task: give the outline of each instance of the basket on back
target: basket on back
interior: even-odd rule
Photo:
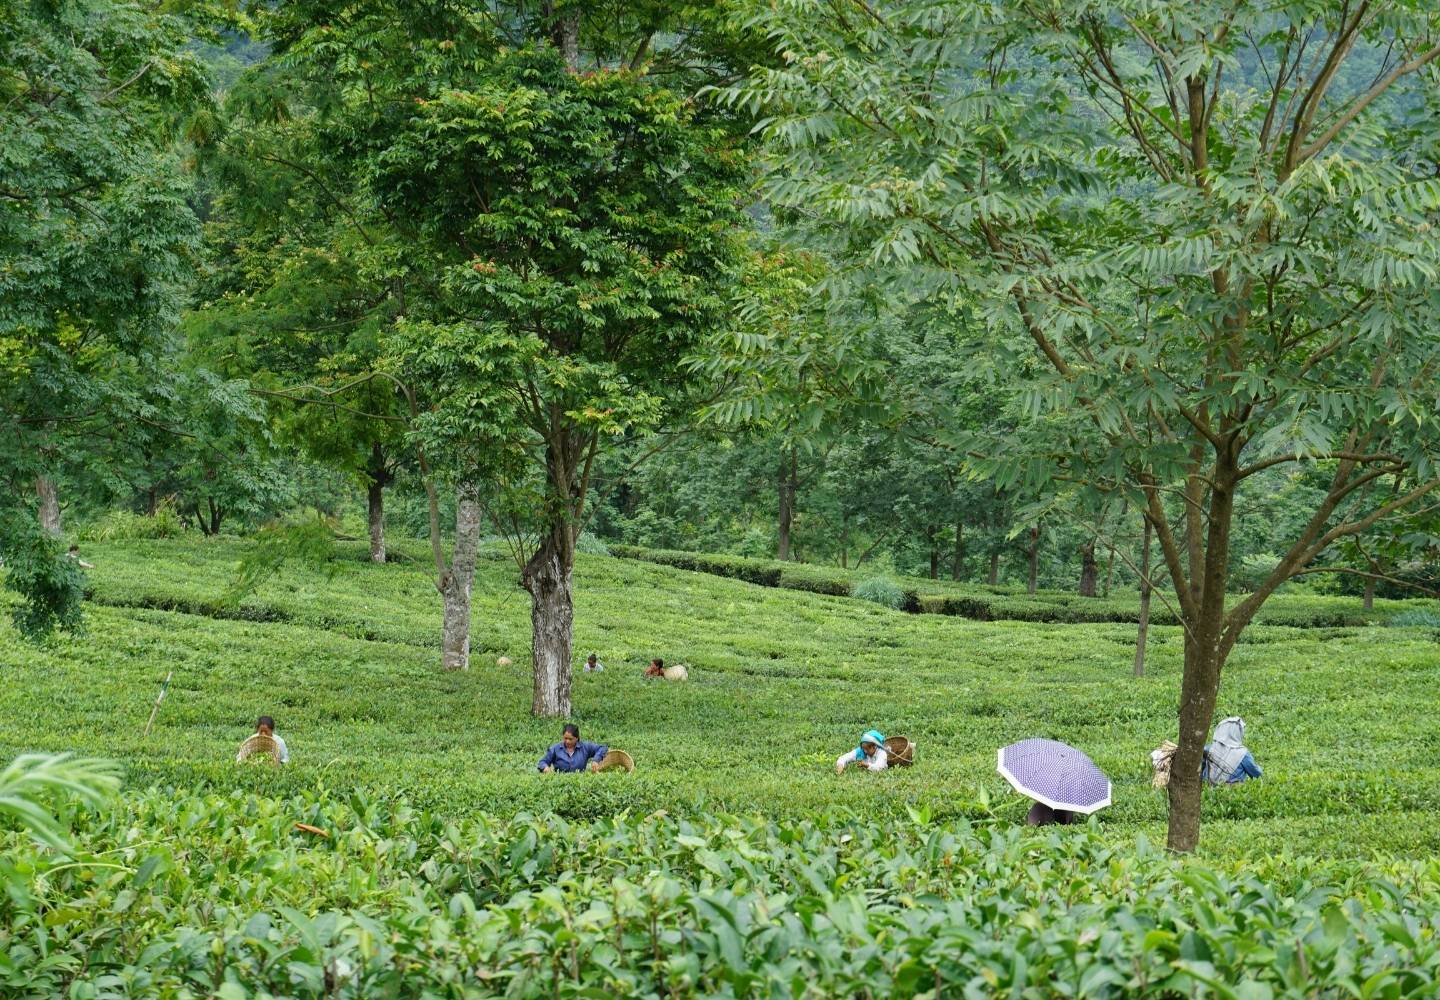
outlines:
[[[885,746],[889,759],[890,765],[895,766],[907,767],[913,765],[916,745],[905,736],[893,736],[885,739]]]
[[[597,765],[597,771],[605,771],[615,769],[623,770],[627,772],[633,772],[635,765],[632,757],[624,751],[611,748],[607,750],[606,756]]]
[[[1173,758],[1179,747],[1174,742],[1166,740],[1150,754],[1153,772],[1152,787],[1157,788],[1167,788],[1169,783]]]
[[[279,746],[272,737],[256,733],[243,742],[237,755],[237,761],[245,761],[256,758],[278,765],[279,761]]]

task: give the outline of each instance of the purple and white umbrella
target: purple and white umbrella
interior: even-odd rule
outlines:
[[[1021,741],[998,750],[997,770],[1019,792],[1053,809],[1088,815],[1111,804],[1111,782],[1088,756],[1067,744],[1052,740],[1035,738]]]

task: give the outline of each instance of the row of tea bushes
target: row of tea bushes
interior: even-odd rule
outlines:
[[[978,585],[901,577],[894,580],[902,595],[897,607],[910,612],[956,616],[985,621],[1009,620],[1043,623],[1136,623],[1139,617],[1138,595],[1087,598],[1071,592],[1043,591],[1031,595],[1015,587]],[[862,573],[837,568],[750,558],[614,545],[609,550],[615,556],[742,580],[760,585],[846,597],[853,596],[866,577]],[[1373,609],[1366,611],[1358,598],[1283,593],[1270,598],[1257,617],[1257,623],[1300,628],[1348,627],[1385,623],[1397,618],[1400,625],[1436,612],[1435,600],[1377,600]],[[1151,604],[1151,622],[1158,625],[1178,625],[1178,617],[1166,602],[1167,595],[1159,594]]]
[[[0,830],[0,876],[11,888],[0,902],[0,994],[15,998],[245,997],[809,997],[1010,996],[1429,997],[1440,974],[1440,862],[1316,863],[1276,853],[1241,870],[1173,859],[1144,842],[1109,845],[1089,829],[1042,832],[911,817],[886,826],[843,817],[808,822],[658,813],[580,822],[526,815],[449,820],[388,800],[318,796],[196,795],[154,789],[125,795],[112,809],[78,816],[70,852],[39,848],[21,832]],[[297,830],[297,821],[321,828],[328,838]]]

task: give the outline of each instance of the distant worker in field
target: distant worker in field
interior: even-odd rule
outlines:
[[[285,742],[275,731],[275,723],[272,717],[264,715],[257,720],[256,733],[242,745],[236,760],[244,760],[249,754],[254,746],[251,741],[259,737],[264,739],[255,741],[262,744],[267,740],[274,743],[274,757],[276,762],[280,764],[288,764],[289,760],[288,748]],[[257,751],[262,753],[269,752],[267,748]]]
[[[660,658],[653,658],[643,673],[646,678],[659,678],[664,677],[664,661]]]
[[[584,672],[603,672],[604,666],[598,659],[597,654],[592,652],[588,656],[584,665]]]
[[[609,750],[607,746],[581,740],[579,727],[574,724],[566,724],[563,729],[562,741],[551,746],[536,767],[540,773],[564,772],[597,771]]]
[[[846,768],[852,765],[875,772],[882,771],[888,768],[889,756],[885,746],[885,738],[879,731],[871,729],[863,734],[859,746],[854,750],[841,755],[836,762],[835,768],[837,774],[843,773]]]
[[[1217,786],[1237,783],[1262,776],[1262,771],[1244,742],[1245,722],[1239,717],[1228,717],[1218,724],[1215,730],[1213,740],[1205,746],[1201,774],[1204,783]]]
[[[93,565],[81,558],[78,544],[71,544],[66,554],[67,558],[75,562],[81,569],[94,569]]]

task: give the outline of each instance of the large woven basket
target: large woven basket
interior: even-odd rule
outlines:
[[[1151,755],[1153,773],[1152,782],[1152,787],[1159,789],[1168,788],[1174,756],[1178,748],[1177,744],[1166,739]]]
[[[255,758],[263,760],[268,758],[269,763],[279,765],[279,746],[272,737],[257,733],[247,739],[241,746],[236,760],[245,761]]]
[[[885,748],[889,757],[889,763],[893,766],[908,767],[913,765],[916,745],[905,736],[893,736],[885,739]]]
[[[607,750],[606,756],[597,766],[597,771],[620,770],[631,772],[636,768],[632,757],[624,751],[611,748]]]

